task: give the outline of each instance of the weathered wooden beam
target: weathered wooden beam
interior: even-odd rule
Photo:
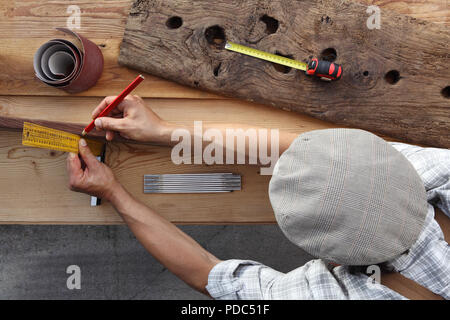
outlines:
[[[210,1],[166,0],[139,0],[131,8],[119,57],[121,64],[187,85],[234,97],[262,103],[306,114],[339,124],[361,128],[415,143],[450,148],[449,76],[450,62],[449,48],[450,34],[448,27],[419,20],[385,10],[381,11],[381,29],[367,28],[367,7],[354,2],[323,0],[283,1],[279,0],[217,1],[212,6]],[[336,56],[335,62],[344,65],[344,75],[340,81],[329,83],[313,79],[298,71],[276,68],[269,63],[221,49],[225,39],[266,51],[290,56],[295,59],[305,61],[311,56]]]

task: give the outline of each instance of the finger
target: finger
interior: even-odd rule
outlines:
[[[123,101],[116,106],[111,112],[111,114],[116,114],[123,113],[123,111],[135,101],[135,97],[129,95],[125,97]],[[101,102],[94,110],[92,113],[92,117],[93,119],[97,117],[108,105],[112,103],[117,96],[106,96]]]
[[[95,119],[95,126],[98,128],[109,131],[120,131],[124,129],[125,127],[125,119],[123,118],[103,117]]]
[[[111,115],[110,113],[109,117],[118,119],[122,119],[123,117],[123,113],[119,111],[118,110],[119,114],[113,114],[116,112],[111,112]],[[97,126],[95,126],[96,131],[102,131],[103,129],[101,127]]]
[[[68,155],[66,163],[67,167],[67,171],[69,175],[77,174],[80,170],[81,172],[81,162],[77,154],[70,152]]]
[[[95,156],[92,153],[90,149],[87,145],[87,143],[85,139],[80,139],[79,144],[79,151],[82,158],[82,159],[88,168],[91,168],[96,166],[100,163],[99,162]]]
[[[83,171],[81,167],[81,162],[77,154],[73,153],[69,153],[66,163],[68,175],[69,177],[69,183],[72,188],[76,183],[76,182],[80,180],[81,176],[83,175]]]
[[[114,133],[113,131],[109,131],[109,129],[106,133],[106,140],[108,141],[112,141],[114,137]]]
[[[130,137],[125,134],[121,133],[120,134],[121,136],[126,139],[131,140]]]
[[[93,119],[99,115],[101,111],[102,111],[117,97],[113,96],[107,96],[102,100],[98,106],[94,109],[92,113],[92,117]]]

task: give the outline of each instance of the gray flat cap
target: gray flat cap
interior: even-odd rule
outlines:
[[[418,238],[423,226],[427,210],[427,199],[422,181],[411,163],[399,152],[384,140],[366,131],[354,129],[328,129],[308,132],[300,135],[282,155],[276,164],[269,188],[270,199],[278,224],[288,239],[313,256],[344,265],[369,265],[388,261],[408,250]]]

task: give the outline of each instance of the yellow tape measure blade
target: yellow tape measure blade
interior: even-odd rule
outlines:
[[[243,54],[267,61],[297,69],[301,70],[306,71],[307,67],[306,63],[295,60],[278,55],[266,52],[245,46],[231,42],[226,42],[225,49]]]
[[[78,153],[78,145],[81,137],[75,134],[42,126],[27,122],[24,122],[22,140],[22,145],[41,148],[60,151]],[[87,142],[90,149],[95,156],[100,156],[103,148],[103,143],[99,141],[89,139],[85,139]]]

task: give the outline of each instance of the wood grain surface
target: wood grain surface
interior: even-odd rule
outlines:
[[[159,99],[143,98],[147,105],[151,107],[153,111],[166,121],[181,125],[193,125],[194,121],[200,120],[207,124],[216,124],[239,123],[256,127],[281,129],[289,132],[300,133],[313,130],[337,127],[325,122],[299,114],[293,114],[261,105],[229,99],[225,100],[187,99]],[[100,98],[88,97],[56,97],[50,101],[46,97],[0,96],[0,129],[22,131],[23,127],[23,122],[28,121],[40,125],[76,134],[80,134],[85,127],[91,120],[90,116],[93,109],[101,100]],[[86,136],[94,138],[104,139],[104,133],[93,130]],[[150,144],[130,141],[117,135],[115,141],[138,144]],[[180,119],[178,112],[179,108],[190,111]],[[48,109],[48,115],[44,121],[42,114],[46,113]],[[237,122],[234,114],[241,114]],[[39,108],[35,108],[36,104],[44,106]]]
[[[278,128],[292,132],[301,132],[338,126],[300,114],[284,111],[259,104],[230,99],[224,100],[190,99],[166,99],[144,98],[145,103],[161,118],[172,123],[191,125],[197,120],[201,120],[207,123],[240,123],[259,127]],[[98,97],[54,97],[50,98],[38,96],[0,96],[0,116],[7,118],[26,118],[32,120],[52,121],[79,124],[80,126],[87,125],[91,120],[91,114],[95,107],[101,102],[102,98]]]
[[[255,166],[213,166],[191,165],[175,166],[170,159],[170,148],[111,143],[107,147],[107,157],[106,162],[112,169],[118,179],[130,193],[168,219],[177,223],[272,223],[274,219],[267,193],[267,187],[270,176],[259,176],[259,168]],[[21,146],[21,134],[5,131],[0,134],[0,187],[2,191],[0,195],[0,222],[5,223],[44,223],[48,224],[69,223],[98,224],[123,223],[107,201],[96,207],[90,207],[89,196],[70,191],[67,186],[66,165],[66,153]],[[200,173],[202,172],[231,172],[243,175],[242,184],[243,191],[229,193],[192,195],[188,194],[143,194],[143,174],[167,173]]]
[[[88,124],[91,110],[101,101],[102,96],[118,94],[135,76],[138,72],[116,65],[126,20],[132,0],[80,0],[75,3],[82,9],[80,33],[92,40],[100,46],[105,58],[105,71],[99,82],[94,88],[76,96],[69,96],[63,91],[45,86],[34,77],[32,58],[36,49],[46,41],[61,36],[52,28],[64,26],[68,17],[66,1],[23,0],[19,1],[0,0],[0,71],[0,116],[52,121],[64,124]],[[142,201],[173,222],[186,224],[213,223],[275,223],[267,194],[268,177],[257,175],[258,167],[244,166],[219,167],[199,166],[176,167],[171,164],[168,148],[119,143],[113,143],[108,146],[107,160],[122,183]],[[90,207],[89,196],[69,191],[66,187],[65,153],[22,146],[20,132],[0,131],[0,223],[51,224],[115,224],[123,222],[107,201],[97,207]],[[144,99],[163,119],[186,125],[200,119],[210,123],[240,122],[265,127],[282,128],[297,133],[334,126],[317,119],[256,104],[233,100],[226,100],[215,95],[175,84],[147,74],[146,79],[135,93],[145,97],[156,97],[168,99]],[[177,195],[143,195],[141,179],[144,173],[178,173],[226,170],[243,174],[243,192],[218,196],[214,195],[187,196]],[[359,0],[367,5],[374,4],[383,9],[406,14],[442,25],[449,25],[449,7],[447,1],[437,0]],[[394,289],[402,287],[411,297],[422,299],[437,298],[413,283],[389,276],[382,279]],[[449,219],[439,212],[436,217],[447,236],[450,229]]]
[[[60,35],[52,28],[63,26],[67,19],[67,2],[31,0],[17,1],[0,0],[0,38],[2,42],[0,55],[0,116],[52,121],[84,125],[90,121],[90,113],[105,95],[114,95],[121,91],[135,76],[138,72],[116,65],[127,15],[132,1],[96,1],[95,6],[91,1],[83,0],[77,2],[82,11],[80,32],[102,47],[106,62],[105,71],[97,86],[77,96],[69,96],[61,90],[47,87],[34,78],[32,59],[35,50],[43,43]],[[23,147],[20,142],[20,133],[0,131],[0,154],[2,166],[0,170],[0,190],[5,191],[2,201],[0,223],[122,223],[111,207],[106,203],[96,208],[89,207],[89,197],[69,191],[65,187],[67,182],[63,155],[51,155],[49,150],[26,148],[26,155],[17,162],[13,159]],[[148,75],[136,93],[145,97],[163,97],[145,100],[162,118],[175,123],[188,124],[195,120],[203,120],[209,123],[239,122],[263,127],[282,128],[291,132],[302,132],[336,126],[307,116],[233,99],[220,99],[207,93],[180,86]],[[248,193],[245,187],[242,194],[261,200],[261,206],[249,206],[248,210],[238,211],[240,216],[227,215],[228,207],[220,204],[211,205],[209,196],[188,199],[187,203],[189,208],[211,208],[210,213],[192,217],[185,209],[178,210],[179,202],[172,202],[172,209],[165,208],[162,213],[173,221],[189,223],[231,223],[274,222],[272,210],[267,199],[267,181],[260,181],[258,176],[249,174],[243,177],[247,185],[261,184],[261,188]],[[181,168],[171,166],[167,149],[158,147],[149,147],[148,153],[153,153],[157,159],[166,159],[167,163],[161,160],[153,162],[153,158],[142,162],[133,159],[136,155],[134,148],[146,150],[147,146],[114,144],[120,151],[120,158],[136,161],[143,167],[142,172],[122,168],[121,179],[128,181],[127,187],[133,188],[131,181],[140,181],[141,174],[150,172],[161,173],[176,170],[182,172]],[[428,14],[427,20],[447,25],[448,8],[439,1],[412,1],[366,1],[399,12],[408,13],[409,8],[413,8],[412,16]],[[31,169],[35,160],[43,162],[44,171]],[[152,197],[140,196],[146,204],[152,205]],[[21,194],[22,181],[33,181],[25,188]],[[140,182],[133,186],[141,192]],[[111,155],[108,150],[107,161],[112,161]],[[242,166],[236,166],[229,169],[238,169]],[[51,195],[57,189],[56,196]],[[238,206],[233,202],[229,206]]]
[[[383,9],[407,15],[416,18],[421,19],[443,25],[450,26],[450,7],[447,0],[358,0],[357,2],[368,5],[375,5]]]
[[[137,72],[117,65],[119,47],[123,34],[124,26],[130,5],[130,1],[107,1],[103,0],[95,1],[78,1],[72,4],[65,1],[48,1],[28,0],[20,1],[0,0],[0,38],[2,42],[0,50],[0,95],[33,95],[70,96],[62,90],[47,86],[35,77],[33,66],[33,55],[40,46],[51,39],[68,37],[64,34],[55,30],[56,27],[65,27],[70,14],[66,11],[70,4],[78,5],[81,10],[81,28],[74,30],[85,36],[99,46],[104,56],[105,64],[103,74],[96,86],[77,95],[82,96],[103,96],[117,94],[131,82],[136,76]],[[185,87],[176,84],[150,75],[145,74],[146,79],[134,93],[145,97],[218,98],[215,95]]]
[[[65,26],[70,13],[66,13],[69,2],[61,1],[21,0],[22,1],[0,0],[0,37],[2,44],[0,51],[0,95],[48,95],[69,96],[64,91],[46,86],[35,78],[32,63],[32,58],[37,48],[48,40],[63,36],[53,28]],[[81,0],[74,3],[81,8],[81,27],[78,31],[100,46],[105,58],[105,66],[104,73],[96,86],[85,92],[78,94],[84,96],[104,96],[114,94],[119,91],[135,78],[137,72],[117,65],[117,59],[127,17],[133,0],[96,0],[94,4],[91,0]],[[445,25],[450,25],[450,7],[446,1],[434,0],[359,0],[367,5],[374,4],[383,9],[390,10]],[[136,93],[144,97],[195,98],[218,98],[213,94],[181,86],[154,76],[146,75],[147,81],[139,86]]]
[[[259,166],[213,166],[189,165],[175,166],[170,159],[170,148],[126,143],[109,143],[106,154],[106,162],[128,190],[146,204],[153,208],[172,221],[179,223],[275,223],[267,192],[269,176],[259,176]],[[66,184],[65,153],[21,146],[21,132],[0,131],[0,189],[3,193],[0,197],[0,222],[5,223],[120,223],[123,222],[107,202],[98,207],[91,209],[88,196],[69,191]],[[144,99],[160,117],[173,123],[191,125],[193,121],[201,119],[207,124],[236,122],[260,127],[277,128],[299,133],[316,129],[329,128],[330,124],[305,116],[288,112],[265,106],[233,100],[214,101],[202,99]],[[46,97],[12,97],[0,97],[0,115],[8,116],[0,119],[0,121],[11,121],[7,125],[18,129],[23,118],[52,127],[78,132],[90,119],[91,111],[102,99],[93,97],[56,97],[50,100]],[[143,195],[143,174],[160,173],[188,173],[190,172],[233,172],[242,174],[243,187],[242,191],[230,194],[186,195]],[[47,119],[43,122],[41,114],[47,114]],[[180,115],[180,110],[186,111]]]
[[[450,31],[446,26],[431,23],[395,13],[390,10],[381,10],[381,29],[369,30],[366,25],[367,17],[366,6],[348,1],[316,0],[294,1],[220,1],[211,6],[209,1],[148,0],[136,2],[131,8],[120,52],[119,63],[186,85],[225,95],[304,113],[320,119],[388,135],[411,142],[450,148],[450,100],[442,90],[448,90],[450,61],[449,49]],[[305,61],[311,56],[320,56],[325,49],[332,48],[337,52],[336,62],[343,65],[344,74],[341,80],[329,83],[308,77],[302,72],[291,70],[285,73],[267,62],[225,50],[217,42],[224,44],[225,39],[270,52],[289,55],[295,59]],[[263,18],[266,14],[279,22],[278,28],[266,24]],[[170,26],[172,17],[181,17],[182,26]]]

